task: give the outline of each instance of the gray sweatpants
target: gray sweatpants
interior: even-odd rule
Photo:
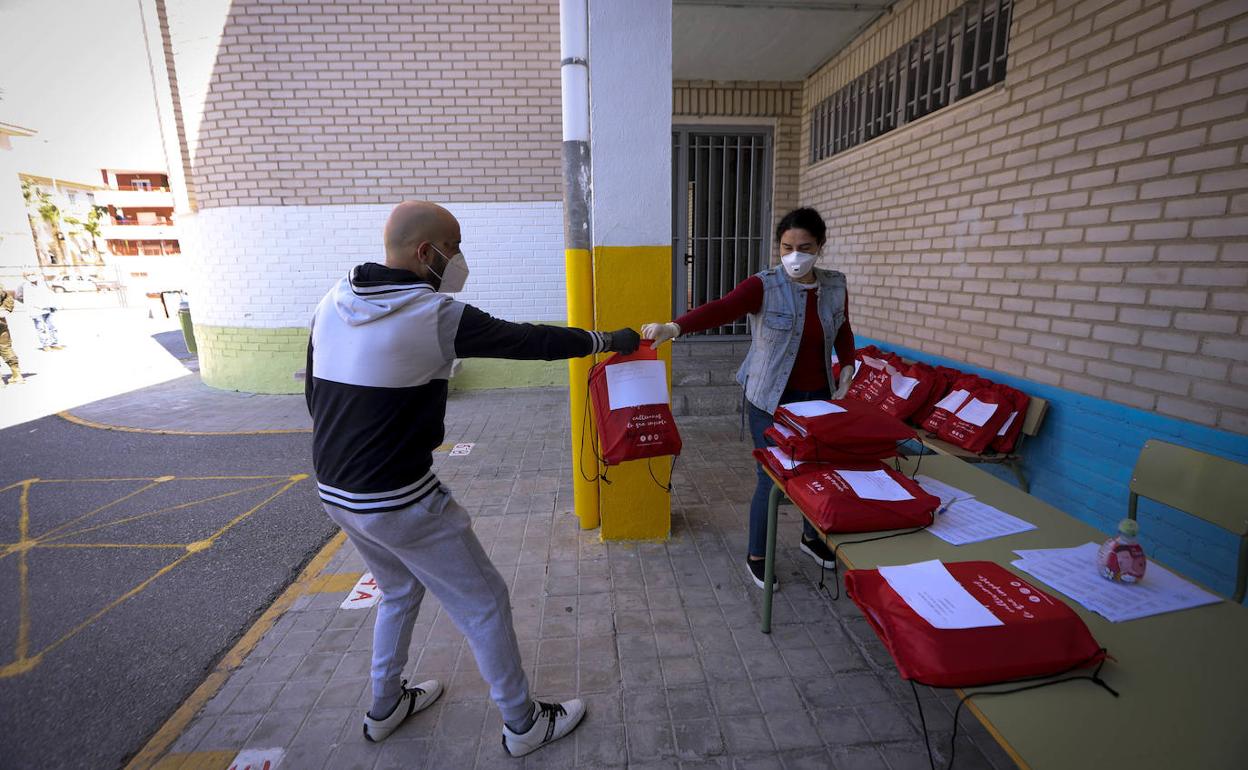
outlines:
[[[400,694],[401,674],[407,660],[413,627],[427,586],[469,642],[479,669],[505,722],[525,719],[530,708],[529,690],[512,621],[508,589],[471,529],[469,513],[441,486],[436,491],[411,506],[396,511],[372,514],[356,514],[325,504],[325,511],[347,534],[370,569],[382,594],[374,628],[371,675],[374,699],[395,698]]]

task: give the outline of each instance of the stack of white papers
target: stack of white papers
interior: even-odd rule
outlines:
[[[1087,543],[1078,547],[1058,549],[1015,550],[1021,558],[1011,563],[1112,622],[1120,622],[1220,602],[1219,597],[1200,588],[1152,562],[1148,564],[1144,578],[1138,583],[1129,585],[1107,580],[1099,575],[1096,560],[1099,544]]]
[[[1036,529],[1035,525],[975,499],[971,494],[924,475],[919,475],[914,478],[926,491],[940,498],[942,512],[937,515],[928,531],[953,545],[964,545]]]

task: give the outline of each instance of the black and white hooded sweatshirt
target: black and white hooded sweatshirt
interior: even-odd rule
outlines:
[[[443,441],[448,379],[454,359],[479,357],[553,360],[590,355],[605,350],[608,335],[579,329],[506,322],[433,289],[432,285],[411,272],[365,262],[339,281],[320,302],[314,315],[307,357],[305,396],[313,420],[314,466],[322,501],[355,513],[379,513],[409,506],[435,490],[439,483],[432,470],[432,453]]]

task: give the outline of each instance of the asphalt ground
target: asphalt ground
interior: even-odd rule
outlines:
[[[314,495],[309,435],[168,436],[97,430],[51,417],[0,430],[0,768],[119,768],[145,743],[335,531]]]

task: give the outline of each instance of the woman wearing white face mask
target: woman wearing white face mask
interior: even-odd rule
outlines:
[[[642,338],[655,340],[656,345],[684,334],[707,330],[749,315],[752,343],[737,377],[744,389],[750,428],[755,448],[768,445],[762,434],[773,421],[773,414],[778,405],[798,401],[843,396],[853,377],[854,340],[848,317],[848,301],[845,277],[841,272],[814,267],[826,238],[826,224],[813,208],[800,208],[788,213],[777,227],[776,236],[781,256],[780,264],[746,279],[721,299],[700,306],[669,323],[643,325]],[[768,497],[772,482],[759,467],[757,486],[751,502],[747,567],[754,582],[762,588]],[[805,522],[800,548],[822,566],[833,567],[834,556],[810,524]],[[841,366],[839,381],[833,379],[830,360],[834,352]]]

